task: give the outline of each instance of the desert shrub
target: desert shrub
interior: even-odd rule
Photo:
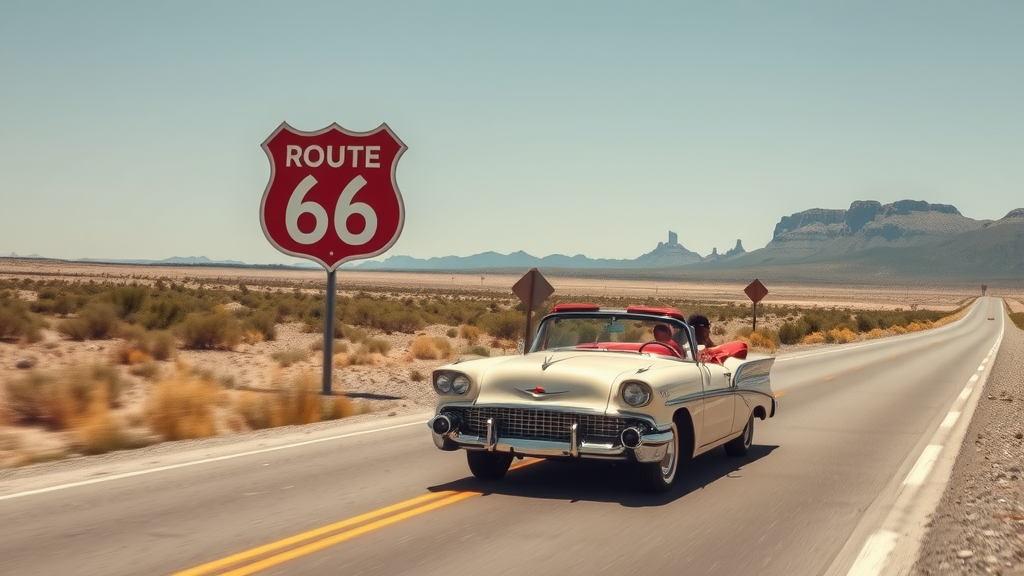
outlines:
[[[470,325],[461,325],[459,333],[461,337],[466,339],[470,344],[476,344],[476,343],[481,335],[481,331],[478,327]]]
[[[818,344],[826,342],[825,335],[820,332],[814,332],[809,334],[808,334],[801,339],[800,344],[808,345],[811,344]]]
[[[483,346],[473,346],[463,349],[463,354],[469,354],[481,356],[490,356],[490,350]]]
[[[75,430],[76,439],[75,448],[83,454],[92,455],[106,453],[112,451],[140,447],[146,443],[141,439],[134,438],[126,433],[121,424],[113,415],[104,392],[100,388],[100,392],[94,395],[86,413],[76,425]]]
[[[750,345],[753,347],[767,350],[768,352],[773,353],[777,350],[776,340],[762,330],[755,331],[757,332],[752,332],[749,337]]]
[[[29,342],[38,342],[41,338],[41,330],[42,322],[29,311],[29,307],[19,299],[0,299],[0,340],[7,340],[24,339]]]
[[[321,399],[319,378],[310,373],[304,373],[298,375],[281,389],[270,393],[247,392],[238,396],[235,402],[235,408],[250,428],[254,430],[287,425],[315,423],[323,419],[335,419],[352,414],[351,406],[346,397],[334,397]]]
[[[295,363],[307,360],[310,354],[310,349],[294,348],[285,350],[273,352],[270,357],[277,362],[282,367],[288,367]]]
[[[780,343],[788,345],[796,344],[805,334],[800,324],[792,322],[785,322],[779,327],[778,335]]]
[[[868,339],[876,339],[884,337],[886,335],[885,331],[879,328],[874,328],[862,336]]]
[[[338,419],[348,417],[356,413],[356,409],[349,398],[342,395],[327,397],[322,398],[322,404],[321,419],[325,421]]]
[[[380,356],[370,352],[365,345],[360,344],[352,352],[337,355],[334,360],[334,366],[341,368],[356,365],[372,365],[376,363],[376,359]]]
[[[95,365],[74,368],[58,372],[32,371],[19,378],[13,379],[6,384],[7,409],[15,422],[28,424],[35,423],[42,424],[54,430],[65,430],[73,427],[81,421],[96,398],[100,397],[110,407],[118,404],[123,385],[120,374],[109,366]]]
[[[194,439],[216,435],[215,406],[221,401],[223,393],[211,379],[196,374],[180,364],[172,376],[159,382],[151,393],[146,409],[145,419],[151,429],[168,440]]]
[[[449,340],[444,337],[437,337],[419,336],[414,339],[410,346],[410,351],[414,358],[433,360],[447,358],[453,354],[453,348]]]
[[[124,287],[115,288],[109,292],[109,299],[114,306],[117,316],[123,320],[136,313],[141,311],[146,301],[149,294],[148,289],[138,286],[126,286]]]
[[[117,331],[117,336],[124,340],[112,350],[112,360],[116,363],[132,365],[153,360],[168,360],[173,354],[175,350],[175,338],[167,331],[150,331],[138,325],[122,324]]]
[[[188,313],[188,309],[179,299],[169,298],[164,298],[152,304],[147,312],[141,315],[140,323],[147,328],[163,330],[183,321]]]
[[[276,340],[276,316],[270,311],[261,311],[253,314],[246,318],[244,322],[244,329],[257,332],[262,335],[264,341],[272,341]]]
[[[490,335],[499,339],[512,340],[518,338],[523,331],[525,327],[526,318],[524,312],[513,310],[505,310],[487,314],[480,318],[480,326]]]
[[[239,343],[242,334],[239,322],[233,315],[224,312],[209,314],[189,314],[179,328],[185,348],[192,349],[221,349],[228,350],[232,349]]]
[[[410,334],[424,327],[426,323],[420,315],[413,310],[391,310],[375,318],[370,325],[383,331],[388,334],[395,332],[406,333]]]
[[[458,336],[459,332],[460,331],[456,328],[449,328],[446,332],[446,336],[449,338],[454,338]]]
[[[391,346],[386,340],[378,338],[370,338],[364,342],[366,350],[370,353],[377,353],[382,355],[386,355],[390,352]]]
[[[153,381],[156,380],[160,373],[160,366],[156,362],[150,361],[148,362],[138,363],[133,365],[129,368],[129,372],[134,375]]]
[[[339,340],[333,340],[332,350],[332,354],[335,355],[349,351],[349,347],[347,343]],[[309,345],[309,351],[323,351],[324,347],[323,339],[321,338]]]
[[[856,339],[856,333],[846,327],[830,329],[825,333],[824,338],[825,342],[841,344],[851,342]]]
[[[110,338],[114,334],[119,322],[116,309],[112,304],[104,302],[92,302],[80,310],[75,318],[64,319],[58,326],[58,331],[73,340],[102,339]]]
[[[1012,322],[1019,328],[1024,330],[1024,312],[1017,312],[1015,313],[1010,313],[1009,316]]]
[[[421,371],[417,370],[412,370],[410,373],[410,377],[411,381],[415,382],[419,382],[425,380],[425,375]]]
[[[340,329],[344,338],[354,343],[363,343],[370,339],[369,332],[359,327],[348,325],[340,325]]]
[[[878,328],[878,321],[873,317],[862,313],[855,316],[857,332],[866,333]]]

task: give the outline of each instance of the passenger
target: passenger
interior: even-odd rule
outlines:
[[[695,314],[690,317],[688,322],[694,329],[698,346],[702,344],[706,348],[711,348],[717,346],[710,338],[711,328],[710,322],[706,316]]]
[[[672,330],[670,326],[663,324],[656,324],[653,330],[655,340],[667,345],[681,357],[685,357],[684,353],[680,345],[672,337]]]

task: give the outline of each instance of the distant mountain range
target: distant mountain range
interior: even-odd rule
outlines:
[[[512,272],[536,267],[551,271],[584,276],[646,276],[654,278],[693,279],[767,277],[794,281],[873,282],[911,276],[939,281],[951,278],[1024,280],[1024,208],[1015,209],[999,220],[976,220],[963,216],[955,206],[908,200],[883,205],[876,201],[856,201],[847,209],[811,209],[781,218],[774,228],[773,239],[763,248],[746,253],[739,239],[731,250],[719,255],[716,249],[706,257],[685,248],[673,231],[651,251],[634,259],[595,259],[582,255],[568,256],[559,254],[537,257],[521,251],[508,254],[486,252],[465,257],[449,256],[424,259],[395,255],[381,261],[367,261],[344,265],[347,270],[440,271],[502,270]],[[202,256],[159,260],[83,259],[79,262],[157,265],[251,266],[237,260],[214,261]],[[302,261],[282,268],[320,268],[312,262]]]

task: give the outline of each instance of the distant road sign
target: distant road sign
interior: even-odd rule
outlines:
[[[407,148],[386,124],[366,133],[349,131],[336,124],[314,132],[302,132],[283,122],[262,145],[271,163],[271,175],[261,202],[260,217],[262,228],[270,243],[284,253],[318,262],[330,273],[346,261],[377,256],[388,250],[398,238],[404,225],[404,205],[395,179],[397,161]]]
[[[767,288],[757,279],[756,279],[743,290],[750,299],[755,304],[761,301],[768,293]]]
[[[535,268],[533,268],[523,276],[512,288],[513,293],[517,295],[523,303],[525,308],[529,311],[533,311],[549,297],[553,294],[555,290],[539,271]]]

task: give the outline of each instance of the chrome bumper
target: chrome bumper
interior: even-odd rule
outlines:
[[[635,460],[641,462],[659,462],[664,458],[669,445],[673,440],[672,430],[644,435],[641,444],[635,448],[627,448],[619,442],[611,443],[594,443],[578,437],[575,424],[570,430],[570,442],[564,442],[515,438],[499,438],[496,433],[497,425],[488,421],[488,433],[484,436],[462,433],[457,428],[444,434],[435,433],[433,424],[436,417],[428,422],[435,446],[443,450],[454,450],[458,449],[506,452],[525,457],[552,458],[557,457],[614,460]]]

